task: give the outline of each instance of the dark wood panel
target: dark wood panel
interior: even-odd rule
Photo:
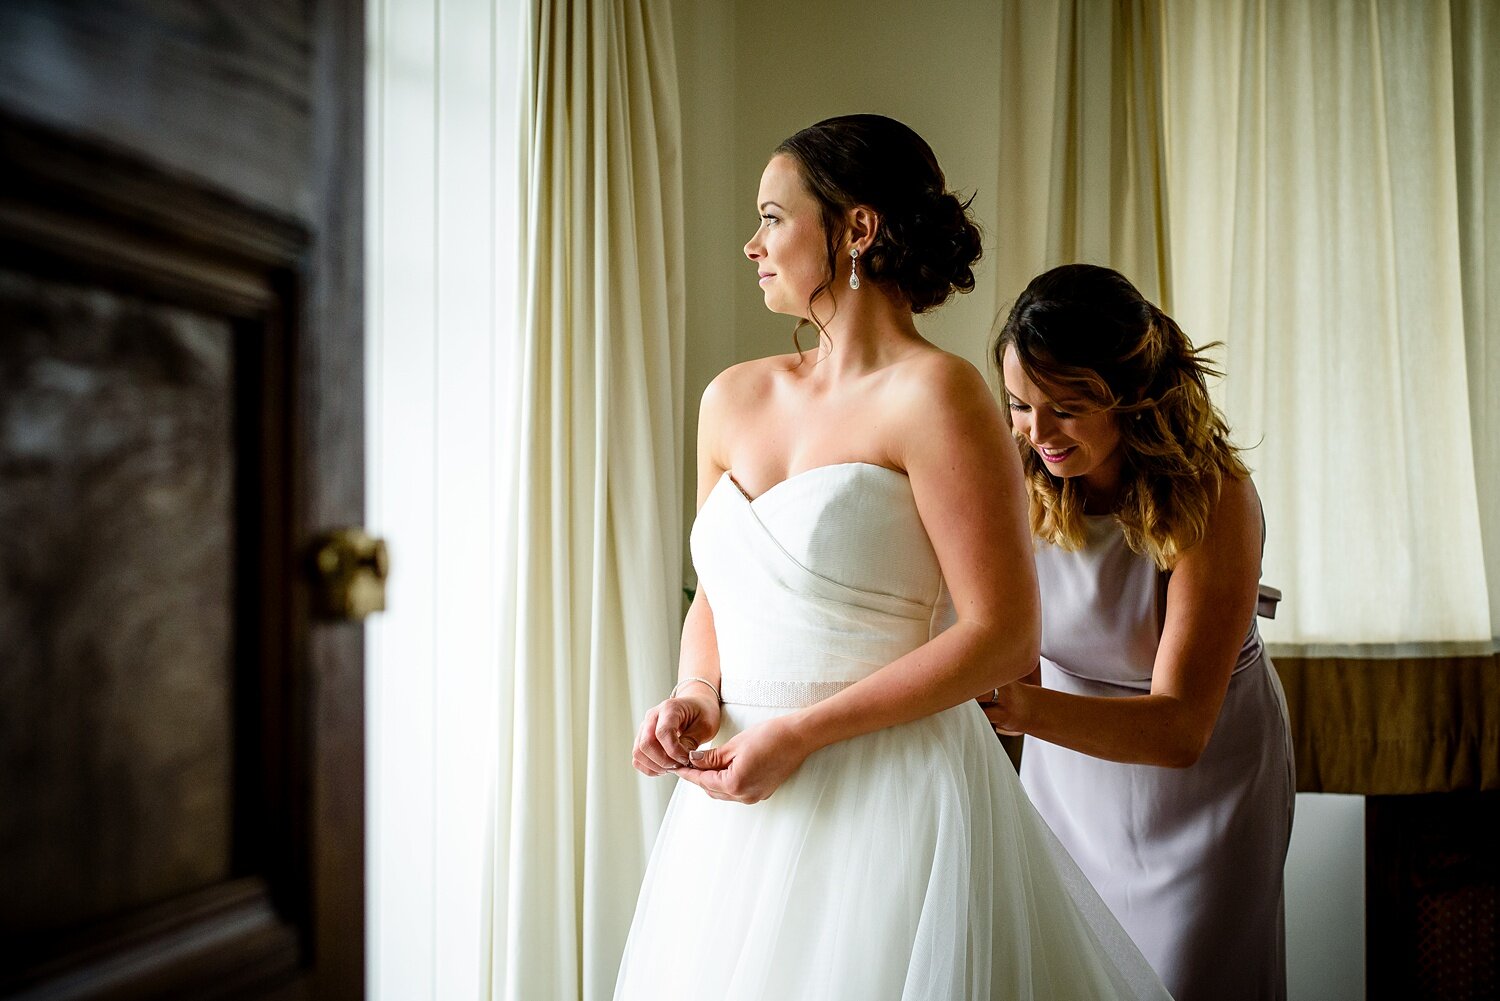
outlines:
[[[303,339],[297,369],[308,376],[300,387],[301,449],[306,505],[298,514],[296,533],[304,549],[329,526],[360,524],[364,519],[364,151],[365,7],[362,0],[323,0],[315,8],[312,179],[313,201],[318,207],[310,264],[305,328],[319,335]],[[364,629],[357,623],[329,623],[299,634],[309,637],[305,655],[316,684],[309,710],[316,739],[311,766],[314,783],[310,791],[315,901],[313,952],[318,958],[312,988],[319,1001],[353,1001],[365,995],[364,914],[365,864],[364,818]],[[297,606],[306,610],[310,603],[304,595]]]
[[[311,110],[311,20],[304,0],[258,0],[254,4],[221,0],[8,0],[0,5],[0,105],[16,114],[71,133],[103,139],[270,208],[308,218],[313,214],[308,178]]]
[[[230,869],[233,531],[232,333],[223,319],[0,270],[0,566],[0,645],[9,660],[0,678],[0,802],[0,855],[9,885],[0,898],[0,937],[65,927],[160,901],[228,878]]]
[[[360,626],[313,621],[305,563],[315,539],[332,527],[358,523],[363,516],[362,264],[363,4],[355,0],[273,0],[248,6],[215,0],[13,0],[0,4],[0,266],[43,288],[77,287],[151,315],[192,313],[230,341],[231,384],[212,407],[232,414],[233,534],[225,561],[232,575],[232,680],[227,689],[231,767],[193,785],[230,798],[228,865],[207,888],[178,892],[162,903],[58,928],[36,921],[0,946],[0,997],[357,999],[363,995],[363,646]],[[151,729],[128,702],[101,699]]]
[[[308,239],[306,228],[290,215],[247,209],[241,198],[160,172],[149,159],[113,144],[73,138],[0,111],[0,221],[27,266],[36,269],[55,262],[76,273],[80,263],[88,279],[124,291],[243,317],[261,317],[285,295],[270,279],[298,262]]]
[[[1274,662],[1286,692],[1294,747],[1298,791],[1387,795],[1500,789],[1500,656],[1481,657],[1416,657],[1373,660],[1349,658],[1277,658]]]
[[[306,237],[294,224],[154,170],[143,160],[0,117],[0,291],[7,443],[51,433],[50,463],[0,463],[0,494],[24,505],[2,526],[6,545],[28,553],[22,569],[67,581],[67,589],[19,581],[7,630],[25,632],[42,654],[18,713],[50,722],[16,729],[17,753],[0,760],[0,800],[23,807],[8,811],[0,872],[20,893],[4,916],[0,994],[16,997],[259,997],[308,985],[318,901],[308,805],[315,741],[306,713],[311,677],[298,661],[294,630],[310,625],[292,609],[298,565],[293,527],[295,393]],[[108,747],[109,769],[87,767],[100,743]]]
[[[1500,792],[1369,797],[1366,803],[1367,927],[1367,986],[1370,999],[1429,999],[1433,1001],[1468,1001],[1500,997]]]
[[[50,960],[34,968],[29,983],[7,984],[7,1001],[68,1001],[174,999],[185,1001],[225,1001],[236,998],[282,997],[295,981],[299,946],[293,933],[277,914],[262,880],[244,879],[218,885],[112,922],[93,926],[61,944]]]

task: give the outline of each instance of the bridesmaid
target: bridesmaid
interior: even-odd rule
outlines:
[[[1070,264],[1035,277],[1016,302],[994,347],[1026,473],[1043,611],[1042,658],[1033,676],[997,690],[984,710],[998,732],[1026,734],[1021,781],[1038,809],[1179,1001],[1285,998],[1283,874],[1294,800],[1289,731],[1283,694],[1254,622],[1265,524],[1255,488],[1205,387],[1210,370],[1175,322],[1112,269]]]

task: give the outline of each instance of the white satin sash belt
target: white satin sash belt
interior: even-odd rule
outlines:
[[[730,677],[722,680],[721,696],[724,703],[750,706],[785,709],[803,708],[817,703],[833,695],[854,683],[853,681],[806,681],[771,679],[739,679]]]

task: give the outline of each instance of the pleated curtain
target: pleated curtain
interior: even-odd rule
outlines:
[[[672,684],[680,623],[683,331],[680,123],[671,33],[666,4],[648,0],[532,0],[523,17],[520,338],[515,357],[515,425],[519,431],[501,554],[501,592],[516,596],[501,626],[501,741],[494,785],[486,997],[511,1001],[609,998],[647,856],[670,788],[634,773],[629,755],[636,722]]]
[[[1500,635],[1500,8],[1490,0],[1454,0],[1450,5],[1452,45],[1459,242],[1465,339],[1469,385],[1468,403],[1474,446],[1480,522],[1489,590],[1491,631]]]
[[[1264,443],[1249,453],[1270,525],[1265,574],[1289,595],[1267,637],[1304,655],[1486,652],[1493,637],[1470,415],[1456,163],[1455,71],[1448,4],[1346,2],[1303,4],[1245,2],[1223,50],[1176,42],[1224,16],[1222,6],[1167,4],[1168,49],[1182,56],[1166,101],[1170,151],[1169,190],[1192,189],[1217,208],[1198,218],[1175,214],[1171,237],[1180,265],[1176,310],[1186,329],[1226,341],[1223,401],[1244,444]],[[1237,99],[1222,113],[1198,107],[1189,89],[1216,78],[1231,81]],[[1193,150],[1204,144],[1226,152],[1221,174],[1200,172]]]
[[[1167,296],[1172,276],[1169,257],[1164,133],[1162,119],[1162,53],[1160,11],[1158,4],[1109,0],[1014,0],[1001,7],[1001,80],[1000,157],[997,186],[1001,231],[995,242],[1000,309],[1006,311],[1030,278],[1046,268],[1076,261],[1107,262],[1131,277],[1146,296],[1158,301]]]

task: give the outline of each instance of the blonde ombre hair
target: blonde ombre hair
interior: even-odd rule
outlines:
[[[1032,383],[1084,399],[1093,409],[1112,412],[1120,432],[1123,454],[1121,491],[1115,512],[1129,547],[1165,571],[1203,538],[1224,478],[1250,475],[1229,438],[1228,424],[1209,396],[1207,378],[1221,375],[1201,357],[1215,343],[1196,349],[1176,323],[1114,269],[1076,263],[1052,269],[1034,278],[1016,301],[993,347],[997,368],[1009,347]],[[1030,524],[1034,536],[1070,550],[1081,548],[1086,541],[1081,483],[1053,475],[1026,440],[1017,436],[1028,486]]]

